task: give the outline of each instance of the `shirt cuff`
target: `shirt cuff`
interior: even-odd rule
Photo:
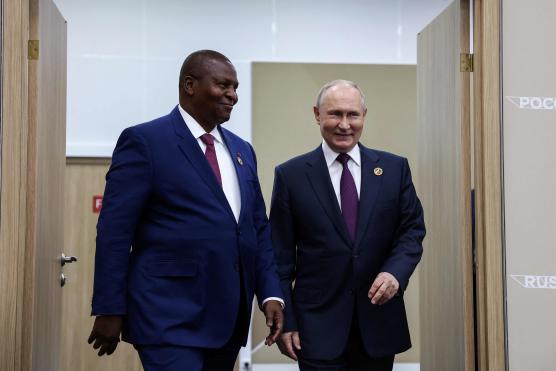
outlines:
[[[285,304],[284,300],[278,297],[269,297],[265,299],[264,299],[262,303],[262,305],[263,307],[265,303],[271,300],[274,300],[279,302],[283,310],[285,306]]]

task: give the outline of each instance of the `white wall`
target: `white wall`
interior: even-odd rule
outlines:
[[[309,62],[315,63],[414,64],[416,60],[416,34],[448,4],[450,0],[213,0],[199,1],[185,0],[54,0],[68,22],[68,91],[67,156],[110,156],[117,137],[123,128],[163,115],[177,103],[177,83],[180,65],[186,55],[198,49],[215,49],[227,55],[237,67],[240,84],[240,100],[227,126],[249,140],[251,128],[250,61]]]
[[[505,291],[507,362],[509,371],[534,370],[556,370],[556,316],[556,244],[554,240],[554,228],[556,224],[556,175],[554,163],[556,156],[556,44],[556,28],[554,22],[556,15],[556,2],[552,0],[536,0],[534,4],[517,0],[503,0],[502,5],[502,91],[503,155],[504,249],[506,284]]]

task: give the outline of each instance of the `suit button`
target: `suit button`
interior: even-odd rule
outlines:
[[[354,289],[350,289],[349,291],[349,295],[352,295],[353,297],[354,293]]]
[[[239,272],[239,265],[238,263],[234,263],[233,267],[236,272]]]
[[[239,237],[241,235],[241,231],[242,230],[238,229],[237,228],[236,233]]]
[[[357,259],[359,256],[359,254],[355,253],[351,256],[355,259]]]

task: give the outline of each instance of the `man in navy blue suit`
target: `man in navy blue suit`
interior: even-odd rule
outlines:
[[[230,118],[233,107],[238,102],[236,70],[224,54],[204,49],[189,55],[182,65],[179,81],[179,104],[167,115],[146,123],[125,129],[118,140],[107,177],[102,210],[98,221],[92,313],[96,317],[89,341],[100,355],[113,353],[120,338],[134,345],[146,371],[173,370],[212,371],[232,370],[240,348],[246,342],[254,294],[265,314],[270,333],[266,341],[270,346],[281,334],[283,301],[272,248],[268,221],[257,175],[255,154],[250,144],[220,126]]]
[[[298,361],[301,370],[366,370],[379,371],[392,370],[394,354],[407,350],[411,346],[403,299],[403,293],[422,254],[422,240],[425,234],[422,208],[412,183],[408,160],[393,154],[367,148],[359,142],[367,110],[362,92],[354,82],[338,79],[325,85],[319,92],[314,114],[324,141],[315,150],[287,161],[276,168],[270,217],[272,236],[285,302],[285,318],[284,331],[277,343],[282,353]]]

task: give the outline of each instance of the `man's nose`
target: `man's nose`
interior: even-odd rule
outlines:
[[[340,120],[339,127],[342,129],[348,129],[350,128],[350,124],[347,115],[343,115]]]
[[[234,90],[236,89],[228,89],[226,92],[226,96],[232,100],[234,100],[233,101],[235,105],[238,101],[238,96],[236,91]]]

